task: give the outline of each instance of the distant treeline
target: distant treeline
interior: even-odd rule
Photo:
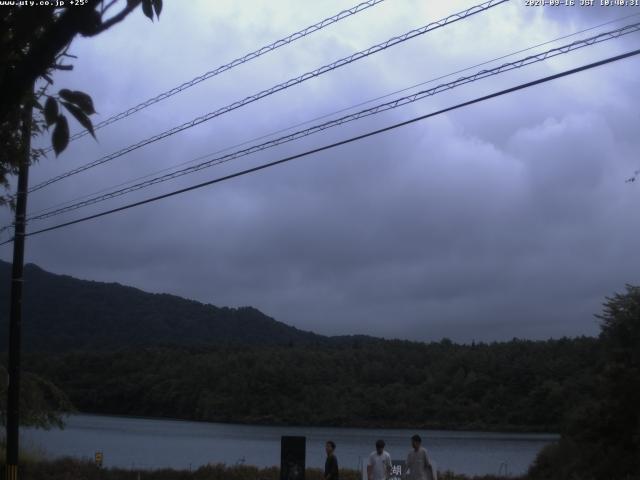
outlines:
[[[275,424],[548,431],[558,431],[565,417],[592,386],[599,346],[597,339],[583,338],[542,341],[513,341],[488,344],[456,345],[447,340],[428,344],[401,341],[353,342],[349,345],[315,347],[309,346],[269,347],[147,348],[115,352],[48,354],[30,354],[24,360],[25,368],[49,379],[60,386],[80,412],[176,418],[205,421]]]

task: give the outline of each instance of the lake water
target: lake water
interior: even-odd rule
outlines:
[[[32,429],[22,429],[21,445],[28,449],[37,450],[49,457],[68,456],[93,459],[96,451],[103,451],[105,465],[136,469],[151,469],[169,467],[180,469],[194,469],[207,463],[244,464],[260,466],[280,465],[280,436],[285,435],[306,436],[306,462],[308,467],[324,467],[324,443],[331,438],[337,445],[336,453],[341,467],[358,469],[372,450],[376,439],[383,438],[393,459],[404,460],[410,448],[410,438],[415,432],[420,434],[426,447],[440,470],[449,470],[470,475],[495,474],[502,468],[513,474],[524,473],[543,446],[557,439],[557,434],[522,434],[423,430],[331,428],[319,427],[279,427],[224,424],[90,415],[75,415],[68,418],[66,429],[45,431]]]

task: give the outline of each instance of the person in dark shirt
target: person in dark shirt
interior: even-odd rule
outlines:
[[[327,456],[325,463],[324,480],[339,480],[338,465],[337,458],[334,453],[336,446],[334,442],[330,440],[326,442],[325,449]]]

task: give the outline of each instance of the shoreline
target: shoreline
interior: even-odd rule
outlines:
[[[98,467],[92,461],[67,457],[51,460],[39,460],[27,462],[21,465],[21,477],[25,480],[60,480],[68,478],[68,474],[74,474],[76,478],[82,478],[86,480],[167,480],[171,479],[190,480],[259,480],[279,480],[280,471],[278,467],[271,467],[263,468],[246,465],[207,464],[196,469],[176,469],[168,468],[152,469],[105,467]],[[437,473],[440,480],[521,480],[525,477],[485,475],[479,476],[468,476],[446,471]],[[340,469],[340,480],[361,480],[361,473],[355,469]],[[318,468],[305,468],[305,480],[323,480],[323,471]]]
[[[285,428],[330,428],[372,430],[404,430],[408,432],[417,431],[473,433],[484,434],[502,434],[509,435],[516,434],[541,436],[551,440],[560,438],[560,433],[549,431],[548,429],[536,428],[524,429],[512,426],[499,426],[492,428],[482,426],[464,425],[451,426],[447,425],[424,424],[420,425],[372,423],[326,424],[298,424],[283,422],[268,422],[257,419],[249,419],[245,421],[235,420],[231,421],[217,420],[201,420],[189,418],[132,415],[115,413],[106,413],[84,412],[79,411],[64,416],[62,420],[75,416],[93,416],[97,417],[131,419],[157,421],[180,422],[188,422],[202,424],[237,426],[247,426],[271,428],[281,427]]]

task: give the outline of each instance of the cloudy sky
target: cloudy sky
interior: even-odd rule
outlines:
[[[29,238],[25,259],[51,271],[93,280],[117,282],[154,292],[166,292],[221,306],[252,305],[286,324],[324,334],[365,334],[421,340],[490,341],[517,337],[534,339],[597,334],[597,314],[604,297],[640,281],[639,233],[640,182],[624,183],[640,166],[640,58],[632,58],[422,121],[403,128],[239,178],[109,216]],[[640,20],[640,8],[611,7],[531,7],[514,0],[281,92],[31,194],[28,210],[34,212],[249,141],[262,136],[365,102],[433,79],[606,22],[613,23],[408,90],[412,92]],[[95,123],[266,44],[351,6],[357,1],[166,1],[161,20],[153,24],[138,11],[102,36],[74,42],[75,70],[56,75],[56,87],[88,91],[96,103]],[[60,157],[46,159],[31,169],[30,185],[39,182],[362,49],[474,5],[475,1],[387,0],[381,4],[205,82],[98,132],[97,142],[87,136],[73,143]],[[174,190],[418,116],[530,80],[640,47],[640,34],[636,33],[518,70],[473,83],[388,112],[103,203],[31,225],[32,230]],[[5,245],[0,256],[9,261],[12,251]],[[9,211],[1,211],[2,224],[10,221]]]

